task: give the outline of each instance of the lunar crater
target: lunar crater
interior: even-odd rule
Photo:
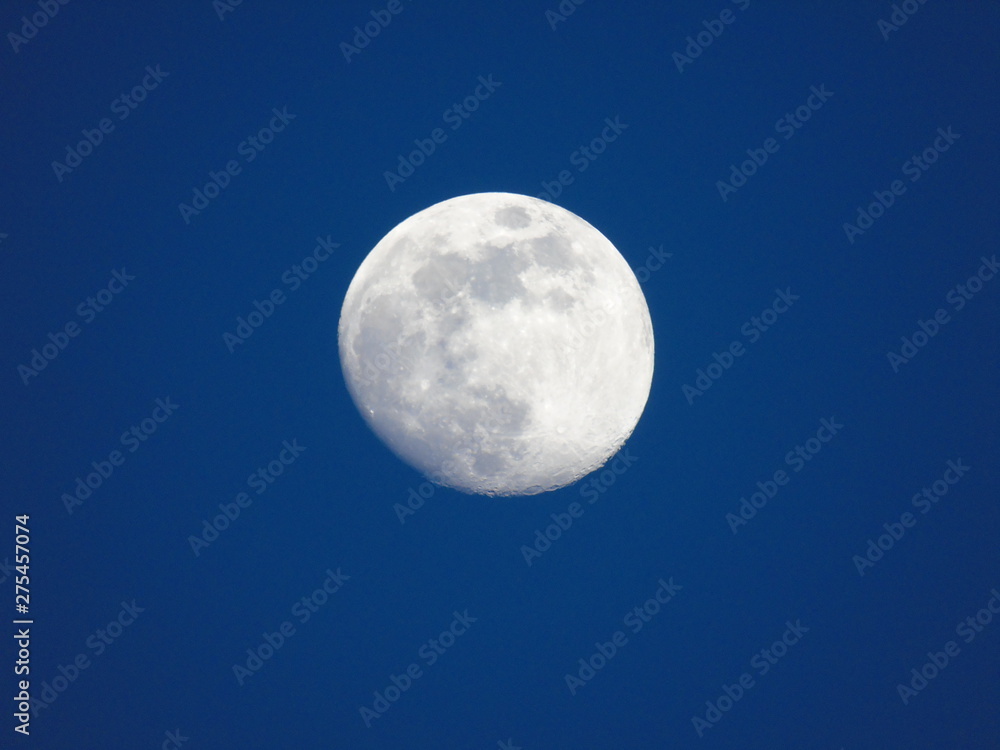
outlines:
[[[456,197],[417,213],[390,231],[361,264],[345,296],[338,331],[341,362],[349,392],[369,425],[396,454],[436,482],[468,493],[504,496],[535,494],[567,485],[604,464],[630,436],[646,404],[653,371],[653,335],[647,307],[634,273],[611,243],[598,230],[570,212],[534,198],[501,192]]]

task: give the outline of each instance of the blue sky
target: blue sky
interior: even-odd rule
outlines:
[[[5,176],[0,222],[5,367],[3,479],[9,530],[0,573],[14,635],[16,577],[29,575],[28,674],[14,675],[20,647],[3,648],[6,695],[17,696],[23,678],[35,703],[26,737],[9,711],[1,729],[11,747],[590,748],[996,748],[1000,590],[998,479],[997,91],[1000,11],[990,3],[674,3],[357,3],[180,2],[169,6],[16,1],[0,15]],[[337,315],[355,269],[384,234],[409,215],[447,198],[486,190],[545,195],[599,228],[638,273],[657,339],[649,404],[628,444],[630,466],[541,496],[487,500],[428,485],[372,435],[349,398],[337,358]],[[580,513],[529,566],[523,552],[576,504]],[[28,515],[29,571],[16,572],[15,516]],[[401,519],[395,507],[416,493],[424,504]]]

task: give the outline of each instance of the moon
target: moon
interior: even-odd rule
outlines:
[[[348,391],[367,424],[394,453],[434,482],[466,493],[494,496],[531,495],[567,486],[603,465],[630,437],[647,402],[653,374],[654,338],[646,300],[628,263],[604,234],[570,211],[533,197],[497,192],[456,196],[418,212],[392,229],[363,260],[346,292],[338,327],[339,356]]]

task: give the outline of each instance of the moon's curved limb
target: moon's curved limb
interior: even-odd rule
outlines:
[[[622,256],[598,230],[569,211],[532,197],[503,193],[483,193],[452,198],[413,215],[389,232],[362,262],[345,296],[339,327],[339,355],[350,394],[369,425],[394,452],[436,482],[466,492],[493,495],[533,494],[567,485],[604,464],[632,433],[648,397],[653,368],[653,334],[648,308],[635,276]]]

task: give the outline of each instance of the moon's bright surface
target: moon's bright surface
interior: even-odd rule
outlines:
[[[529,495],[566,486],[605,464],[631,435],[645,406],[651,385],[654,356],[653,332],[646,301],[631,268],[609,240],[583,219],[560,207],[532,197],[506,193],[482,193],[451,198],[414,214],[390,231],[362,262],[348,289],[339,321],[339,352],[346,383],[356,406],[376,434],[400,457],[435,482],[468,493],[492,495]]]

